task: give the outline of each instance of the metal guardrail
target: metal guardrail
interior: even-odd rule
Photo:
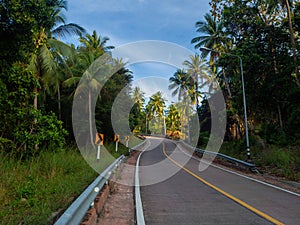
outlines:
[[[84,216],[88,210],[93,204],[96,197],[104,185],[107,181],[113,170],[121,163],[124,158],[124,154],[117,159],[100,174],[85,190],[71,205],[56,222],[54,225],[67,225],[65,224],[73,225],[80,224]]]
[[[135,151],[139,148],[143,146],[145,143],[146,145],[147,140],[145,139],[144,141],[137,145],[132,148],[130,148],[130,151]]]
[[[189,145],[183,141],[180,141],[180,143],[182,143],[188,147],[193,149],[196,152],[202,154],[207,154],[219,157],[220,158],[224,159],[233,163],[247,167],[250,169],[255,171],[256,169],[256,168],[255,164],[243,161],[226,155],[221,153],[209,151],[204,150],[197,148],[195,148]]]

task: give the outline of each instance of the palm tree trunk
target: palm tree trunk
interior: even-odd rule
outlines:
[[[187,104],[186,108],[187,122],[187,130],[188,128],[187,132],[188,138],[187,140],[189,145],[190,143],[190,131],[189,116],[189,104]]]
[[[295,69],[295,77],[297,86],[300,88],[300,80],[298,78],[298,73],[299,75],[298,68],[298,61],[296,51],[296,46],[294,33],[292,23],[291,15],[291,11],[290,7],[289,0],[285,0],[285,4],[287,8],[287,12],[289,27],[290,36],[292,47],[293,57]]]
[[[60,121],[62,117],[61,114],[61,96],[60,91],[60,87],[58,84],[58,91],[57,89],[58,93],[58,111],[59,119]]]
[[[226,89],[228,93],[228,98],[231,99],[232,97],[231,91],[228,83],[226,75],[224,65],[222,68],[223,79],[224,79]]]
[[[88,106],[89,122],[90,138],[91,145],[94,146],[93,139],[93,134],[92,119],[92,108],[91,103],[92,105],[91,101],[92,103],[91,98],[91,91],[89,88],[88,95]]]
[[[283,130],[283,126],[282,115],[280,105],[278,100],[277,103],[278,117],[279,121],[280,129]]]
[[[38,97],[37,95],[38,91],[37,87],[34,87],[34,96],[35,94],[34,99],[34,109],[37,110],[38,108]],[[34,125],[38,124],[37,123],[37,119],[35,116],[34,121]],[[34,149],[37,150],[38,148],[38,144],[35,144]]]
[[[35,96],[34,97],[34,109],[37,109],[38,107],[38,103],[37,92],[38,94],[37,86],[36,88],[35,86],[33,91]]]

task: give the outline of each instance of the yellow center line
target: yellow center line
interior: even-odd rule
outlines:
[[[163,154],[171,161],[179,167],[194,177],[199,180],[206,185],[217,191],[227,197],[234,201],[253,212],[258,215],[277,225],[283,225],[285,224],[281,222],[268,215],[239,199],[235,197],[205,180],[191,171],[186,168],[177,162],[168,155],[167,154],[165,150],[165,145],[163,142]]]

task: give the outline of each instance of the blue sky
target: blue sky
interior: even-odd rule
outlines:
[[[102,36],[106,36],[110,38],[108,45],[112,45],[116,47],[132,42],[146,40],[157,40],[171,42],[175,43],[188,49],[195,52],[194,47],[190,42],[192,38],[199,35],[196,31],[195,25],[196,21],[203,20],[205,13],[209,13],[209,0],[117,0],[68,0],[68,10],[66,13],[67,21],[81,25],[90,33],[94,30]],[[168,66],[151,64],[147,63],[143,69],[143,65],[133,65],[129,67],[133,71],[135,80],[151,76],[156,76],[161,77],[167,80],[177,70]],[[159,87],[165,91],[167,87]]]

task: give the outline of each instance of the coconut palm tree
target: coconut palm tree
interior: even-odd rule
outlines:
[[[63,0],[57,1],[51,0],[53,1],[49,1],[49,5],[53,22],[53,29],[47,30],[43,28],[36,34],[34,42],[36,46],[36,50],[31,56],[30,62],[28,67],[32,70],[37,78],[45,85],[49,84],[48,79],[49,81],[49,76],[57,76],[58,62],[65,58],[64,54],[66,54],[66,52],[70,52],[70,48],[65,44],[54,37],[60,38],[61,36],[72,35],[79,35],[86,31],[78,25],[71,23],[66,25],[62,11],[63,9],[67,10],[67,2]],[[37,97],[38,91],[38,86],[33,90],[36,95],[34,101],[34,108],[38,109],[38,101]],[[43,78],[46,77],[46,81],[44,83]],[[44,88],[48,88],[47,86]]]
[[[190,101],[195,102],[194,96],[194,81],[190,75],[184,70],[179,69],[174,73],[173,77],[170,77],[169,80],[170,83],[168,87],[170,91],[171,89],[172,91],[172,96],[174,96],[178,95],[178,100],[181,101],[181,99],[184,103],[184,107],[181,118],[182,120],[186,115],[187,119],[187,122],[186,120],[187,127],[188,141],[189,143],[190,138],[189,129],[190,131],[189,124],[189,111]],[[185,114],[185,116],[182,115]]]
[[[190,55],[190,60],[184,60],[183,65],[187,67],[187,72],[193,79],[193,85],[192,83],[193,88],[190,87],[188,90],[190,93],[191,100],[196,103],[196,109],[200,108],[199,107],[199,98],[201,97],[201,93],[199,90],[200,85],[199,84],[199,79],[203,85],[210,81],[209,68],[207,65],[206,60],[198,55],[200,54]]]
[[[62,10],[68,11],[67,10],[67,1],[63,0],[58,1],[52,0],[48,2],[52,2],[51,13],[51,18],[52,16],[54,22],[54,26],[48,34],[50,36],[52,36],[59,40],[62,37],[66,37],[70,36],[75,35],[79,36],[85,33],[85,29],[78,25],[73,23],[70,23],[66,24],[65,16],[62,12]]]
[[[99,72],[99,68],[93,68],[95,67],[89,68],[95,60],[94,54],[90,52],[80,53],[80,60],[78,61],[80,65],[76,65],[80,68],[86,68],[82,76],[80,73],[67,79],[63,83],[64,85],[69,87],[73,86],[77,87],[74,93],[74,97],[77,99],[81,98],[85,98],[87,95],[87,107],[86,109],[88,114],[89,132],[89,138],[92,145],[94,145],[93,141],[93,137],[94,131],[93,133],[92,112],[92,99],[93,93],[98,91],[102,88],[101,79],[102,81],[101,75]],[[105,70],[104,68],[101,69]]]
[[[143,111],[143,107],[145,102],[145,98],[144,96],[145,94],[140,88],[136,86],[131,93],[132,99],[134,103],[134,104],[131,111],[133,118],[134,116],[134,120],[133,122],[135,126],[134,130],[136,130],[141,131],[142,125],[145,122],[142,122],[148,119],[143,116],[146,116]],[[146,122],[147,124],[147,121]]]
[[[133,101],[137,104],[139,110],[141,111],[143,107],[144,102],[145,104],[145,100],[144,96],[145,94],[139,87],[135,87],[132,93],[132,97]]]
[[[168,89],[173,91],[172,94],[173,97],[177,95],[178,95],[178,100],[181,100],[186,98],[187,96],[187,91],[191,86],[192,81],[191,76],[188,75],[186,71],[182,69],[178,69],[174,74],[173,76],[169,78],[170,85],[169,83]]]
[[[162,96],[162,94],[160,91],[151,96],[149,101],[147,107],[146,107],[149,112],[150,119],[151,118],[156,117],[163,118],[164,115],[165,101]]]
[[[166,122],[168,129],[172,131],[172,132],[180,130],[180,115],[178,110],[174,104],[171,104],[168,108],[168,114],[166,120]]]
[[[213,67],[217,67],[214,65],[216,57],[218,57],[221,52],[227,52],[232,45],[232,41],[230,37],[226,33],[225,28],[222,21],[217,20],[216,17],[211,16],[210,14],[205,14],[205,21],[200,21],[196,22],[197,32],[201,33],[201,36],[196,37],[192,39],[191,43],[194,44],[196,49],[200,49],[202,47],[207,47],[205,48],[216,50],[214,51],[203,51],[201,56],[206,57],[210,53],[210,65]],[[229,99],[231,99],[231,92],[230,87],[227,80],[224,67],[222,67],[222,74],[225,85],[228,95]],[[212,68],[212,70],[216,71],[216,68]]]
[[[220,52],[224,51],[227,47],[231,45],[231,40],[225,32],[224,26],[222,21],[217,21],[216,18],[207,13],[204,17],[206,21],[197,21],[195,25],[197,29],[197,30],[201,35],[192,39],[190,43],[195,44],[195,49],[199,49],[202,47],[213,49]],[[214,59],[217,55],[216,52],[210,52],[210,63],[214,63]],[[208,52],[204,52],[203,57],[207,56]]]
[[[110,50],[114,49],[114,46],[106,46],[108,40],[110,39],[107,37],[101,37],[101,35],[98,36],[97,32],[94,30],[92,34],[93,35],[87,34],[85,36],[81,36],[79,40],[82,44],[83,45],[81,49],[82,50],[88,51],[92,51],[94,52],[99,56],[110,51]]]
[[[162,94],[160,91],[151,96],[148,104],[152,113],[157,116],[162,117],[164,112],[165,105],[165,101],[162,96]]]

